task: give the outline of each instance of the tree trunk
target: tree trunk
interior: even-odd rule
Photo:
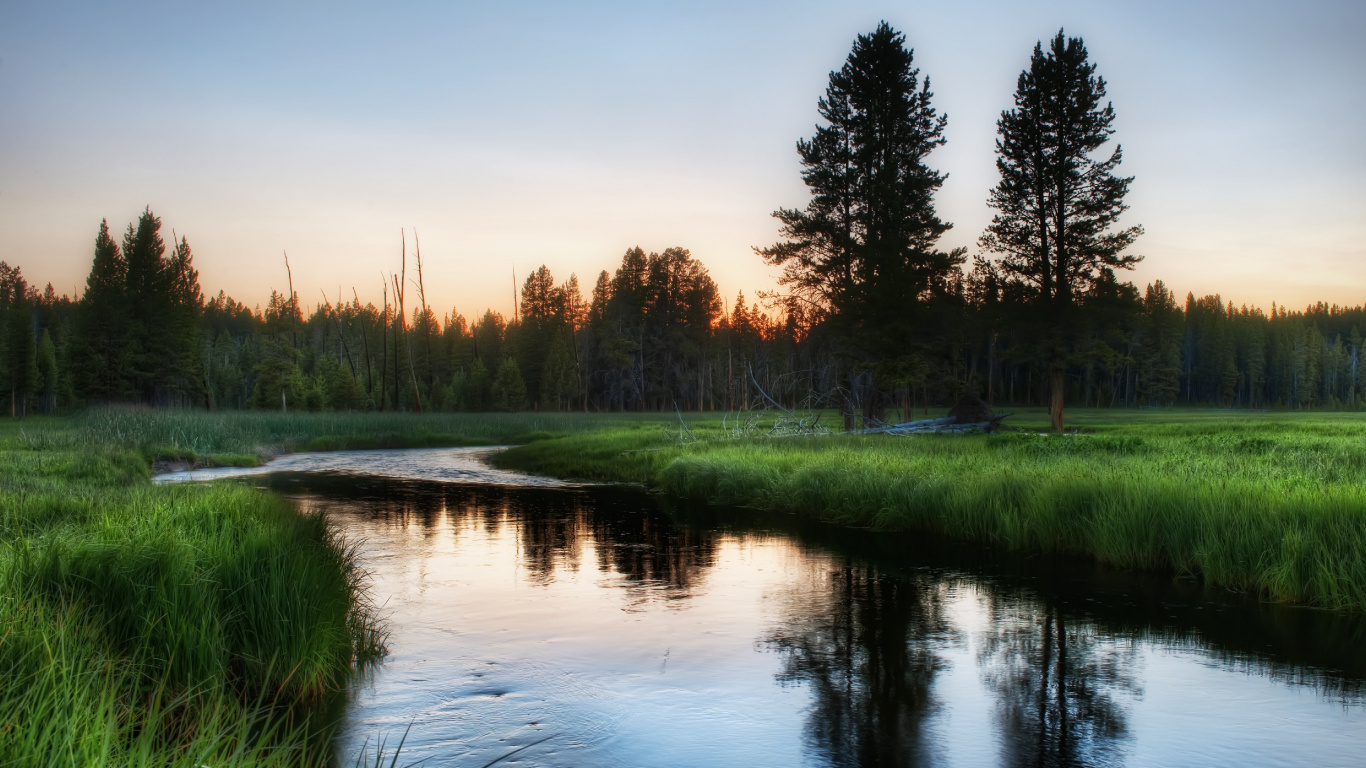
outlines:
[[[1055,362],[1050,368],[1049,373],[1050,406],[1049,408],[1052,432],[1062,432],[1064,428],[1063,410],[1064,406],[1065,382],[1065,368],[1059,363]]]

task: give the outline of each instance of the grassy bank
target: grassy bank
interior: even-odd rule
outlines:
[[[1269,414],[1220,412],[1086,411],[1071,415],[1081,434],[1049,436],[1030,432],[989,436],[850,436],[726,439],[714,425],[698,424],[692,430],[698,441],[685,443],[665,437],[658,425],[615,429],[536,442],[506,452],[496,459],[500,465],[563,476],[644,482],[680,496],[712,502],[788,511],[851,525],[885,529],[922,530],[1016,550],[1090,557],[1119,567],[1157,569],[1199,577],[1212,585],[1258,593],[1268,599],[1336,609],[1366,610],[1366,418],[1355,414]],[[1041,427],[1047,417],[1033,411],[1017,414],[1013,423]]]
[[[831,436],[816,438],[728,437],[715,416],[690,414],[686,431],[673,414],[350,415],[174,413],[114,409],[66,419],[7,422],[0,428],[0,765],[320,765],[332,758],[314,735],[323,727],[314,707],[379,652],[380,636],[348,552],[320,519],[300,517],[283,500],[235,485],[153,487],[146,480],[153,460],[248,464],[287,450],[524,443],[498,457],[499,464],[563,476],[646,482],[682,497],[794,512],[855,526],[929,531],[1022,551],[1081,555],[1116,565],[1196,575],[1211,584],[1255,592],[1270,599],[1361,611],[1366,603],[1366,419],[1353,414],[1090,411],[1071,414],[1081,434],[938,437]],[[1042,428],[1046,414],[1026,411],[1012,422]]]
[[[314,714],[330,693],[346,686],[357,668],[378,655],[381,637],[350,556],[321,519],[300,517],[285,500],[237,486],[153,487],[143,450],[91,434],[79,420],[34,420],[0,427],[0,764],[20,766],[252,766],[325,764],[330,758]]]
[[[97,449],[118,448],[138,453],[148,461],[167,460],[251,466],[281,452],[389,448],[447,447],[473,445],[521,444],[556,436],[648,425],[654,430],[677,420],[674,414],[633,414],[533,413],[481,414],[210,412],[171,412],[129,408],[95,410],[69,420],[31,421],[24,434],[34,445],[83,446]]]
[[[349,552],[321,519],[301,516],[283,499],[234,484],[154,486],[147,480],[156,462],[251,465],[288,451],[524,443],[558,436],[651,423],[656,431],[673,416],[555,414],[449,415],[171,412],[116,407],[71,417],[0,421],[0,766],[254,766],[330,764],[324,703],[381,652],[382,635]]]

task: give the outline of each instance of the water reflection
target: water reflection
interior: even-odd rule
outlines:
[[[936,672],[945,666],[939,652],[955,633],[944,614],[944,587],[925,578],[882,578],[873,567],[846,564],[828,573],[823,588],[803,602],[794,599],[792,610],[768,642],[783,654],[784,666],[779,681],[808,683],[814,699],[807,738],[813,752],[831,766],[932,765],[935,751],[922,725],[934,708],[932,684]]]
[[[430,765],[477,766],[550,736],[499,765],[594,766],[755,765],[876,766],[983,765],[1042,766],[1214,764],[1351,764],[1366,748],[1362,707],[1366,665],[1361,618],[1266,605],[1158,577],[1124,573],[1075,562],[1009,557],[935,540],[848,530],[788,516],[664,505],[658,498],[624,488],[527,488],[418,482],[371,476],[298,473],[257,479],[293,496],[306,509],[326,510],[348,535],[364,540],[361,551],[392,617],[394,654],[350,703],[339,740],[343,753],[369,738],[414,724],[405,753]]]
[[[984,680],[996,695],[1003,748],[1002,764],[1024,767],[1103,765],[1121,765],[1127,735],[1125,701],[1142,693],[1138,681],[1141,660],[1134,639],[1106,634],[1098,623],[1068,619],[1058,608],[1031,601],[990,597],[993,630],[985,633],[978,652]]]

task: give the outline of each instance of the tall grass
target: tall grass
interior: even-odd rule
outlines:
[[[29,422],[0,430],[0,765],[33,766],[225,766],[322,765],[331,759],[319,738],[325,701],[382,651],[382,635],[351,552],[320,517],[302,517],[282,499],[239,486],[151,487],[141,452],[95,440],[68,422]]]
[[[55,437],[41,437],[41,430],[31,439],[57,440],[67,445],[128,448],[142,453],[149,459],[166,458],[236,463],[266,458],[283,451],[432,447],[526,443],[552,436],[604,430],[639,424],[666,425],[677,420],[675,414],[595,414],[564,412],[481,414],[218,412],[168,411],[134,408],[109,408],[90,411],[63,425]]]
[[[876,436],[727,440],[701,426],[693,428],[700,442],[681,444],[638,429],[574,436],[522,446],[497,457],[500,464],[560,475],[648,482],[672,494],[718,503],[796,512],[850,525],[927,531],[1016,550],[1086,556],[1126,568],[1163,569],[1197,576],[1214,585],[1257,593],[1269,599],[1339,609],[1366,610],[1366,419],[1358,415],[1088,412],[1076,420],[1087,432],[1065,435],[1021,433],[986,436]],[[1026,423],[1041,415],[1027,412]]]

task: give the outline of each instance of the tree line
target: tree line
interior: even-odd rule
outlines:
[[[1363,308],[1315,305],[1301,311],[1236,307],[1216,295],[1180,300],[1159,280],[1141,289],[1117,276],[1141,259],[1129,253],[1142,227],[1119,225],[1132,177],[1120,177],[1121,149],[1108,150],[1115,114],[1082,40],[1062,34],[1036,47],[998,124],[997,163],[1000,179],[986,200],[995,214],[970,265],[964,248],[943,252],[935,244],[953,226],[936,215],[933,198],[946,177],[927,163],[948,125],[901,34],[885,24],[857,39],[843,67],[831,73],[815,136],[796,145],[811,198],[803,209],[778,209],[782,241],[755,252],[782,272],[780,292],[725,300],[703,264],[682,247],[651,254],[633,247],[585,292],[574,275],[559,282],[544,265],[525,278],[512,316],[435,311],[426,300],[421,250],[413,233],[414,274],[409,274],[407,233],[400,240],[398,271],[385,276],[379,302],[322,294],[306,303],[291,284],[254,309],[223,295],[203,297],[187,239],[163,240],[161,220],[148,208],[117,242],[102,222],[84,295],[77,300],[29,286],[18,269],[0,262],[0,348],[14,417],[114,402],[217,409],[463,411],[518,410],[734,410],[759,403],[838,408],[848,425],[943,404],[972,388],[997,405],[1047,405],[1060,429],[1064,403],[1089,406],[1360,407]]]

